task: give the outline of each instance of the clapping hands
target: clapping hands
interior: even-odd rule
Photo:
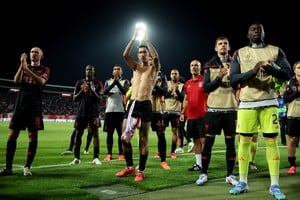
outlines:
[[[22,53],[24,54],[21,54],[21,60],[20,58],[21,62],[21,65],[22,69],[26,71],[27,69],[28,71],[27,57],[28,57],[26,53]]]

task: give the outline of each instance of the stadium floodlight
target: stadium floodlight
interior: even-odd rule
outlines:
[[[136,40],[141,41],[144,39],[146,30],[146,26],[145,23],[141,22],[137,22],[139,23],[136,23],[136,29],[138,29],[138,34],[136,38]]]
[[[72,95],[73,94],[65,93],[61,93],[62,97],[71,97]]]
[[[11,88],[10,91],[14,92],[18,92],[19,90],[20,89]]]

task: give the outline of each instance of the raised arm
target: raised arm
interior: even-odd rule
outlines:
[[[144,42],[145,44],[148,48],[150,55],[152,58],[157,71],[160,71],[161,70],[161,66],[159,56],[155,48],[152,44],[148,39],[148,36],[145,34]]]
[[[14,77],[14,83],[21,83],[23,76],[23,72],[25,71],[23,71],[28,64],[27,63],[27,54],[25,53],[24,52],[21,56],[20,62],[21,61],[20,65]]]
[[[131,69],[135,70],[138,63],[135,61],[131,55],[131,51],[133,47],[135,41],[138,33],[138,29],[136,29],[134,33],[134,34],[129,42],[126,47],[123,53],[123,56],[126,62]]]

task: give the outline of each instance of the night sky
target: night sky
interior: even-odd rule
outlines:
[[[113,64],[122,64],[124,72],[124,77],[130,79],[131,71],[124,61],[122,54],[134,31],[135,23],[142,21],[146,23],[149,37],[159,54],[163,72],[169,74],[169,70],[174,67],[179,68],[182,75],[186,78],[190,78],[189,64],[192,59],[199,59],[203,64],[214,55],[214,43],[216,38],[220,36],[226,36],[230,39],[231,55],[236,49],[248,44],[247,33],[248,27],[252,21],[259,21],[263,23],[266,34],[265,42],[280,46],[284,50],[291,65],[300,58],[299,20],[300,16],[297,12],[297,6],[289,4],[273,5],[261,7],[261,1],[243,1],[239,4],[230,4],[225,1],[221,4],[214,1],[208,5],[203,1],[175,0],[171,1],[167,0],[135,1],[129,0],[91,1],[93,0],[55,1],[10,1],[1,6],[1,49],[0,78],[12,79],[18,67],[21,53],[29,51],[32,46],[40,46],[44,51],[45,57],[42,63],[49,66],[52,70],[48,84],[74,86],[77,80],[84,77],[85,65],[92,64],[96,66],[96,77],[103,82],[111,76]]]

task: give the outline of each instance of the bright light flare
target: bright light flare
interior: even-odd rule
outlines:
[[[138,29],[138,34],[136,38],[136,40],[141,41],[144,39],[146,30],[146,26],[145,23],[141,22],[137,22],[139,23],[136,23],[136,29]]]
[[[62,95],[61,93],[62,97],[71,97],[72,95],[68,93],[62,93]]]
[[[11,88],[10,91],[14,92],[18,92],[19,90],[20,89]]]

